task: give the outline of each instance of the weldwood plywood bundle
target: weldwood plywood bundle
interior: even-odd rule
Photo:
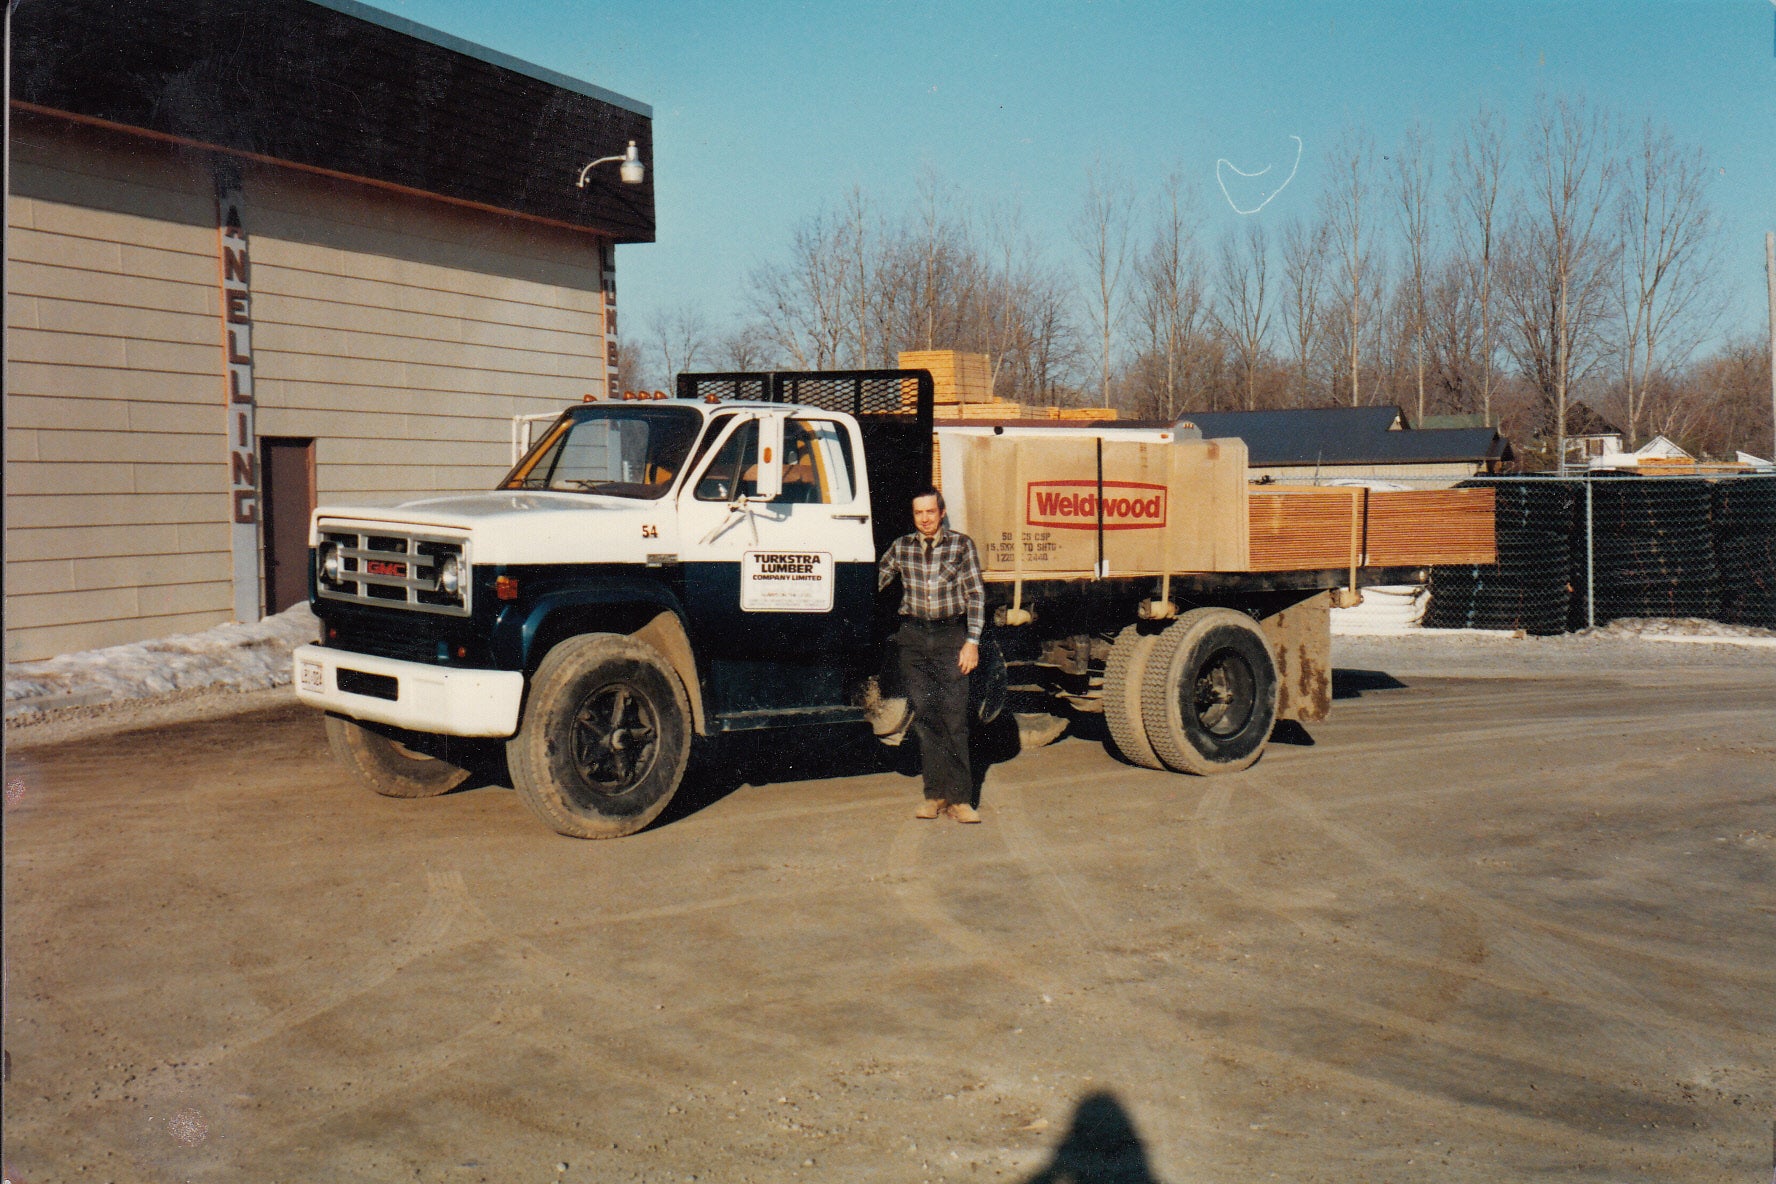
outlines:
[[[899,354],[899,366],[903,369],[924,369],[931,373],[934,386],[934,400],[937,405],[984,402],[993,399],[992,367],[988,355],[951,350],[906,351]]]
[[[987,580],[1155,575],[1170,571],[1245,571],[1247,561],[1246,448],[1239,439],[1164,443],[1112,441],[1090,436],[959,436],[945,443],[946,496],[952,525],[977,539]]]

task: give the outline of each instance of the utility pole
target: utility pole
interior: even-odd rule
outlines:
[[[1776,232],[1766,232],[1766,259],[1770,328],[1772,419],[1772,460],[1776,460]]]

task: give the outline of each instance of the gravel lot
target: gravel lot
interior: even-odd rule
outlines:
[[[5,847],[7,1179],[31,1181],[607,1181],[638,1180],[1407,1181],[1768,1179],[1776,1082],[1776,665],[1770,648],[1621,638],[1340,637],[1334,718],[1286,736],[1247,774],[1199,781],[1114,763],[1083,718],[1059,744],[1026,753],[995,736],[980,828],[911,820],[917,782],[852,733],[810,733],[743,753],[682,796],[667,824],[618,843],[577,843],[548,833],[498,784],[415,803],[380,799],[348,783],[326,755],[319,719],[277,690],[72,713],[8,730]]]

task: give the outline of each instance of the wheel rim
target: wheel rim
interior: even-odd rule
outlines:
[[[650,699],[629,683],[617,682],[595,688],[582,699],[574,714],[571,730],[572,761],[583,787],[602,797],[617,797],[634,789],[652,770],[657,755],[660,727]]]
[[[1229,648],[1216,651],[1201,666],[1183,704],[1204,731],[1219,738],[1230,737],[1240,732],[1250,720],[1255,709],[1257,679],[1251,663],[1236,650]]]

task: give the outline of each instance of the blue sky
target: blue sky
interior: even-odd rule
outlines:
[[[1058,262],[1076,264],[1068,232],[1094,159],[1150,196],[1174,168],[1199,185],[1208,238],[1242,221],[1216,189],[1215,159],[1283,176],[1295,156],[1294,135],[1305,143],[1298,174],[1255,218],[1280,222],[1311,211],[1323,177],[1322,154],[1347,126],[1368,130],[1385,154],[1415,118],[1428,125],[1440,168],[1457,129],[1482,101],[1522,128],[1539,93],[1579,96],[1637,122],[1649,114],[1704,151],[1713,174],[1711,200],[1723,223],[1728,331],[1753,331],[1764,323],[1763,232],[1776,228],[1776,6],[1769,0],[1670,0],[1599,3],[1125,3],[1101,0],[1025,4],[882,0],[841,3],[537,2],[505,5],[478,0],[376,0],[384,10],[652,104],[659,241],[618,248],[619,296],[626,330],[685,300],[701,304],[718,325],[740,314],[743,280],[760,262],[781,257],[794,224],[858,186],[890,212],[910,207],[921,172],[931,170],[970,206],[1013,200]]]

